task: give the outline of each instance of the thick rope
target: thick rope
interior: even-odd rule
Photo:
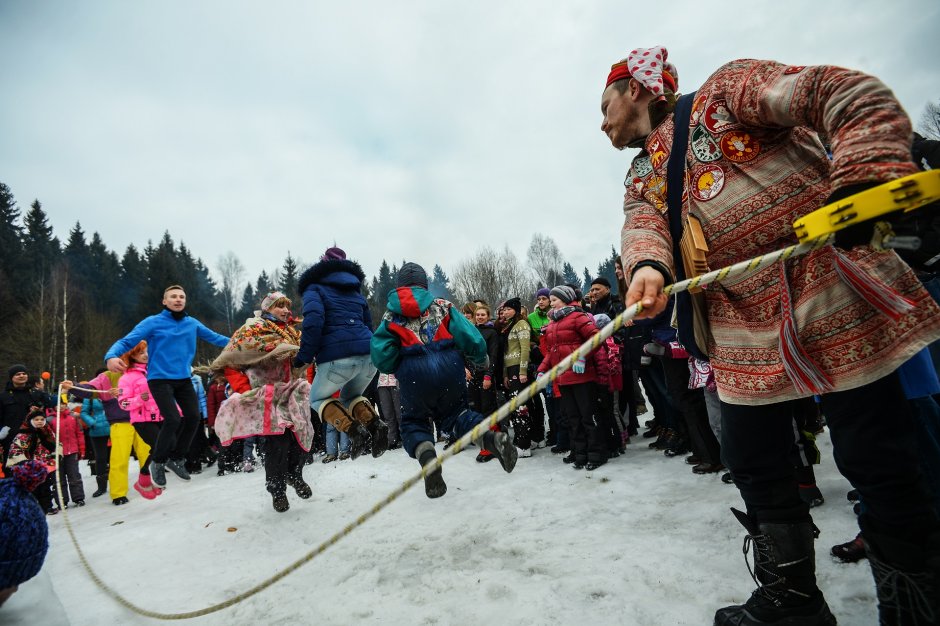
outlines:
[[[128,600],[102,580],[91,566],[80,547],[66,509],[62,509],[66,526],[81,563],[97,586],[118,604],[137,614],[159,620],[184,620],[214,613],[239,603],[268,588],[324,552],[392,503],[427,475],[441,468],[444,462],[475,442],[494,426],[514,412],[569,369],[580,358],[589,354],[643,310],[641,303],[636,303],[627,309],[543,376],[538,378],[469,432],[455,442],[434,461],[428,464],[364,513],[309,552],[262,582],[224,601],[198,610],[176,613],[163,613],[142,608]],[[664,293],[668,296],[684,291],[766,268],[777,262],[821,248],[828,243],[831,235],[825,236],[795,245],[664,287]],[[57,418],[56,427],[56,439],[58,452],[59,422]],[[61,402],[62,389],[60,384],[58,397],[57,412]],[[56,466],[56,479],[59,486],[59,462]]]

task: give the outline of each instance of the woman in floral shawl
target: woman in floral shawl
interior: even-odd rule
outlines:
[[[302,478],[304,452],[310,450],[313,434],[309,408],[309,382],[291,371],[291,362],[299,348],[300,332],[294,328],[290,310],[291,302],[282,292],[272,292],[263,299],[260,310],[234,333],[229,343],[212,365],[212,370],[224,372],[233,392],[219,409],[215,423],[215,430],[223,446],[229,446],[233,440],[265,435],[265,458],[266,488],[273,498],[274,510],[283,512],[289,509],[285,487],[292,486],[299,497],[306,499],[312,496],[311,488]]]

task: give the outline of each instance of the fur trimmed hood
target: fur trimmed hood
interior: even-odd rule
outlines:
[[[324,260],[315,264],[303,272],[298,281],[298,294],[302,295],[310,285],[317,283],[327,283],[340,288],[354,288],[358,290],[365,281],[365,275],[360,265],[354,261],[348,260]],[[353,284],[353,277],[357,285]]]

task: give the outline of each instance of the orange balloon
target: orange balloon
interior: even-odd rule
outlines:
[[[44,380],[48,380],[51,378],[51,374],[48,372],[42,372],[41,377]]]

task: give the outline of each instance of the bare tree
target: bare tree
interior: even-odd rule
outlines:
[[[539,285],[552,287],[554,283],[554,278],[561,275],[564,261],[558,245],[551,237],[536,233],[534,233],[527,254],[528,263]]]
[[[459,264],[451,279],[453,289],[460,300],[465,302],[481,298],[494,306],[507,298],[520,297],[524,302],[530,299],[535,287],[532,280],[522,268],[518,258],[507,246],[499,253],[488,247],[481,248],[469,259]]]
[[[940,101],[936,102],[928,102],[920,121],[920,132],[926,139],[940,140]]]
[[[246,270],[240,260],[231,250],[219,258],[217,268],[222,280],[220,291],[221,299],[221,312],[225,319],[229,334],[233,333],[236,325],[235,314],[241,306],[241,300],[244,278]]]

